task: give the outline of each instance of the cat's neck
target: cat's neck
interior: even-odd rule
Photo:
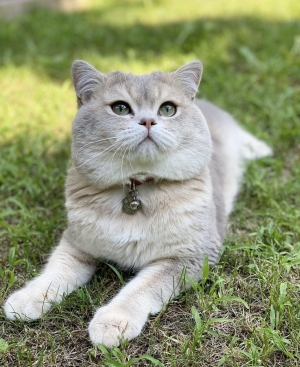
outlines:
[[[114,187],[118,188],[121,186],[126,186],[130,187],[134,184],[136,186],[147,184],[149,182],[157,182],[159,178],[152,176],[148,175],[144,172],[140,172],[132,175],[123,181],[119,183],[115,183],[105,187],[89,181],[86,177],[79,172],[73,164],[69,169],[68,174],[67,183],[68,191],[76,191],[85,189],[90,188],[89,190],[94,193],[104,191]]]

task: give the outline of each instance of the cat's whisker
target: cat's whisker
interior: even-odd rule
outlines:
[[[130,165],[130,166],[133,172],[134,172],[134,169],[131,162],[131,148],[130,148],[128,153],[128,157]]]
[[[115,143],[111,145],[104,150],[100,152],[91,158],[87,160],[86,160],[81,164],[78,166],[76,166],[76,168],[80,168],[81,166],[85,165],[90,162],[97,158],[98,158],[103,154],[105,153],[106,154],[110,152],[113,148],[119,144],[115,142]]]
[[[119,146],[112,156],[109,159],[105,165],[106,168],[106,166],[110,161],[110,165],[112,174],[113,174],[113,161],[115,157],[115,156],[120,149],[125,145],[126,145],[126,142],[122,142],[121,144],[119,141]]]
[[[113,160],[116,154],[119,150],[121,148],[125,145],[126,145],[126,142],[120,143],[118,142],[117,144],[116,142],[114,147],[118,145],[119,145],[118,147],[111,157],[109,158],[104,166],[102,171],[105,171],[105,169],[108,163],[111,162],[111,171],[113,174],[112,163],[113,165]]]
[[[183,173],[181,168],[179,164],[177,162],[175,158],[173,161],[178,169],[179,169],[181,176],[181,180],[182,184],[184,180],[183,176]],[[167,149],[168,162],[170,163],[170,154],[174,155],[174,153],[169,149]]]
[[[112,164],[115,157],[115,156],[122,147],[126,146],[126,142],[122,142],[120,143],[119,141],[119,146],[110,158],[107,163],[110,161],[111,161],[111,167],[112,169]]]
[[[130,147],[128,144],[123,154],[121,162],[121,175],[123,187],[124,187],[125,183],[124,179],[123,178],[123,167],[124,157],[128,148]]]
[[[85,144],[79,148],[76,154],[75,159],[77,159],[79,152],[83,149],[92,144],[96,144],[101,142],[104,141],[112,139],[116,139],[118,137],[108,137],[110,138],[106,138],[90,142]]]
[[[133,173],[134,173],[134,169],[131,162],[131,152],[132,148],[129,144],[128,146],[126,149],[122,158],[122,165],[123,163],[123,159],[127,149],[128,148],[129,148],[128,153],[128,159],[127,164],[128,162],[130,166]],[[123,189],[123,193],[125,192],[125,188],[126,182],[125,184],[122,178]]]
[[[168,149],[166,149],[166,151],[168,159],[168,168],[170,165],[170,150]]]

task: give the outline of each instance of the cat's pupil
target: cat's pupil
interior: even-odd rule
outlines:
[[[168,102],[160,106],[159,110],[159,114],[166,117],[170,117],[174,115],[176,112],[176,108],[172,103]]]
[[[115,102],[111,107],[114,113],[116,113],[118,115],[126,115],[130,113],[130,108],[128,104],[124,102]]]

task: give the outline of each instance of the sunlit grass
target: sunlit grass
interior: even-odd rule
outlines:
[[[238,0],[229,0],[225,4],[223,0],[213,0],[209,1],[201,0],[187,0],[183,3],[178,1],[166,0],[127,0],[119,1],[115,0],[108,2],[104,0],[95,0],[94,4],[97,9],[99,3],[102,3],[101,10],[102,18],[105,24],[112,24],[118,26],[129,24],[141,23],[155,25],[172,23],[177,21],[194,20],[201,18],[213,18],[220,17],[224,18],[241,17],[253,17],[262,18],[268,20],[290,20],[295,19],[300,12],[300,4],[296,1],[287,1],[281,0],[277,1],[275,6],[272,0],[261,1],[259,0],[254,0],[247,2],[242,2]]]

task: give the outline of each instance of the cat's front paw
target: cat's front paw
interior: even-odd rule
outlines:
[[[51,304],[47,299],[47,294],[42,292],[38,287],[32,287],[28,288],[26,287],[12,294],[7,300],[4,306],[4,310],[7,317],[12,320],[18,319],[27,321],[37,319],[41,317],[43,313],[47,312],[51,308]]]
[[[118,346],[120,344],[120,340],[130,340],[138,336],[141,332],[144,322],[139,321],[134,317],[122,309],[113,307],[109,305],[99,308],[89,325],[89,335],[91,340],[94,345],[103,344],[107,347],[110,348],[114,346]]]

